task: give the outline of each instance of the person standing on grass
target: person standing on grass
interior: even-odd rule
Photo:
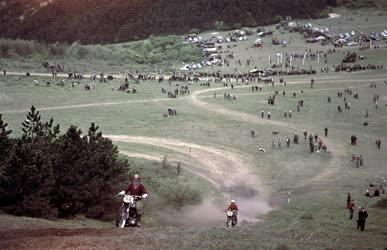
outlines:
[[[353,216],[355,208],[355,204],[353,199],[352,199],[349,204],[348,207],[348,208],[350,215],[349,219],[352,220],[353,218]]]
[[[346,208],[349,209],[349,205],[352,199],[351,197],[351,193],[349,192],[348,191],[347,197]]]
[[[328,136],[328,128],[326,126],[324,130],[325,134],[325,138],[326,137]]]
[[[181,163],[179,160],[177,167],[177,172],[179,176],[181,173]]]
[[[381,139],[380,138],[376,140],[376,145],[379,150],[381,149]]]
[[[357,228],[358,230],[360,227],[361,231],[364,231],[365,227],[366,220],[368,216],[368,214],[365,208],[363,207],[361,207],[358,213]]]
[[[297,132],[294,132],[293,142],[294,144],[298,144],[298,137]]]

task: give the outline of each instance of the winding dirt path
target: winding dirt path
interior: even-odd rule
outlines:
[[[171,138],[166,138],[120,135],[104,135],[116,142],[122,142],[147,145],[164,148],[176,152],[185,156],[185,160],[189,163],[185,168],[189,168],[194,173],[207,180],[220,190],[227,198],[237,199],[242,206],[252,208],[242,212],[241,215],[243,218],[251,220],[271,210],[267,201],[267,195],[258,177],[249,157],[237,152],[226,149],[221,149],[210,146],[199,145],[193,143],[189,143]],[[150,155],[137,155],[148,159]],[[160,157],[151,155],[150,157],[160,159]]]

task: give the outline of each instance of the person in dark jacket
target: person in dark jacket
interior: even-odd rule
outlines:
[[[357,225],[357,229],[361,228],[361,231],[364,231],[366,220],[368,216],[368,214],[365,208],[363,207],[362,206],[359,210],[358,215]]]

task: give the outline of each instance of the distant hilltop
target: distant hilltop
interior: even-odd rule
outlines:
[[[211,29],[216,28],[221,29],[238,28],[242,26],[255,26],[269,24],[287,16],[295,18],[317,18],[323,9],[327,7],[328,0],[112,0],[27,0],[23,1],[17,0],[0,1],[1,37],[28,39],[49,42],[72,42],[77,41],[83,43],[105,43],[120,42],[145,38],[152,34],[156,35],[167,34],[176,34],[187,33],[193,30]]]

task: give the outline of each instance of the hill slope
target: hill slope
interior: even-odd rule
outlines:
[[[276,15],[308,18],[313,17],[318,17],[319,13],[326,5],[326,0],[199,0],[105,0],[31,0],[25,1],[9,0],[0,2],[0,9],[1,23],[0,36],[14,38],[33,39],[50,42],[63,41],[71,42],[78,41],[85,43],[97,43],[118,42],[147,37],[152,34],[184,33],[193,28],[207,29],[213,28],[215,20],[222,21],[230,27],[242,25],[258,25],[271,23]]]

